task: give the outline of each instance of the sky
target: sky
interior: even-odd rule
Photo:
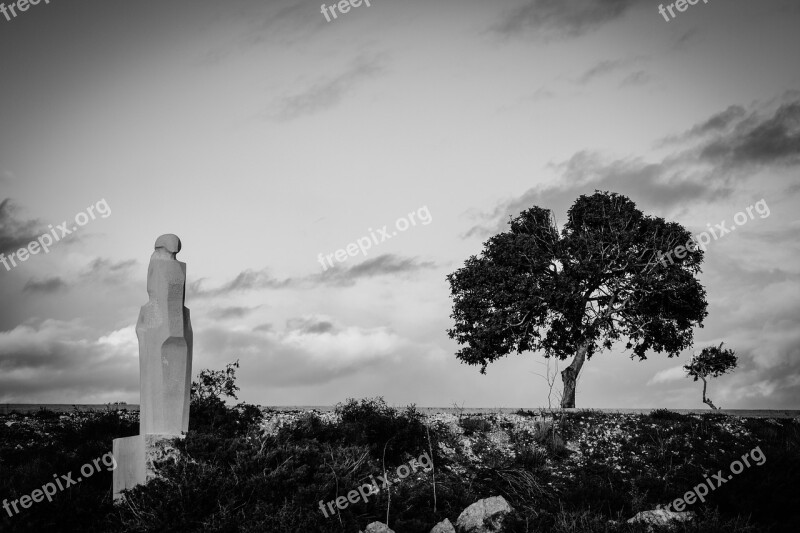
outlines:
[[[49,1],[0,21],[0,250],[7,257],[53,229],[60,240],[9,269],[0,264],[0,403],[101,403],[139,400],[138,346],[134,329],[140,308],[147,302],[146,269],[157,236],[171,232],[181,237],[194,335],[194,374],[239,360],[239,400],[266,405],[330,405],[352,398],[383,396],[392,405],[491,407],[548,406],[547,364],[539,353],[512,354],[488,366],[486,374],[457,360],[458,345],[448,337],[453,305],[446,276],[482,250],[484,241],[507,228],[507,219],[534,205],[550,209],[560,225],[577,197],[602,189],[626,195],[646,214],[681,223],[695,235],[751,211],[733,231],[709,242],[699,280],[706,287],[709,313],[692,346],[675,359],[654,353],[641,362],[619,345],[592,357],[580,374],[577,407],[703,408],[700,387],[681,370],[696,349],[723,342],[740,357],[737,371],[709,382],[709,396],[724,409],[800,409],[800,217],[800,62],[800,4],[792,0],[709,0],[664,17],[650,0],[412,1],[373,0],[327,21],[318,2],[279,0]],[[335,254],[360,240],[371,243],[365,254]]]

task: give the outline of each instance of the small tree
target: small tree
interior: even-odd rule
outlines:
[[[238,359],[236,362],[227,364],[225,370],[214,370],[206,369],[201,371],[198,377],[198,381],[192,383],[191,394],[193,400],[204,401],[208,400],[213,397],[219,399],[223,397],[238,399],[236,395],[236,391],[240,390],[236,383],[235,373],[239,366]]]
[[[226,398],[238,399],[236,393],[240,390],[236,383],[236,371],[239,367],[239,361],[227,364],[225,370],[214,370],[206,369],[199,372],[198,381],[192,382],[191,395],[190,418],[190,430],[205,432],[219,432],[230,435],[246,431],[250,427],[259,422],[262,418],[261,410],[255,405],[240,403],[232,407],[226,405]]]
[[[713,409],[718,409],[713,403],[711,399],[706,396],[707,386],[707,378],[715,378],[731,371],[737,367],[737,358],[734,351],[729,349],[723,349],[723,342],[718,346],[710,346],[702,349],[699,353],[695,353],[691,361],[684,367],[689,377],[693,377],[695,382],[699,379],[703,381],[703,401]]]

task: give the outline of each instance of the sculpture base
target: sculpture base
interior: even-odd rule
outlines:
[[[112,451],[118,467],[113,471],[113,497],[115,501],[123,497],[122,491],[131,489],[158,477],[156,464],[168,459],[177,460],[179,453],[172,442],[177,438],[183,439],[186,435],[164,434],[147,434],[115,439],[113,439]]]

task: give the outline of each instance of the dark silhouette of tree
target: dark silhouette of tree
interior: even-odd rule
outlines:
[[[692,345],[692,327],[701,326],[706,314],[705,290],[696,278],[704,256],[691,239],[691,234],[680,224],[644,215],[629,198],[615,193],[597,191],[578,198],[568,212],[568,219],[560,234],[549,210],[534,206],[509,221],[510,229],[486,240],[481,256],[467,259],[463,267],[447,276],[452,293],[454,327],[447,333],[463,347],[455,354],[464,363],[480,366],[483,374],[488,364],[512,352],[541,351],[544,356],[573,361],[561,373],[564,386],[561,407],[575,407],[576,380],[585,361],[623,337],[627,339],[626,349],[632,349],[632,356],[644,360],[648,351],[666,352],[670,358]]]
[[[706,397],[707,385],[707,378],[713,378],[718,377],[733,370],[737,367],[738,361],[734,351],[729,349],[723,349],[724,342],[717,346],[710,346],[702,349],[698,354],[694,355],[691,361],[683,367],[689,377],[693,377],[695,382],[699,379],[703,381],[703,401],[713,409],[719,409],[713,403],[711,399]]]
[[[240,367],[238,361],[227,364],[225,370],[215,370],[205,369],[200,372],[198,380],[192,382],[189,427],[190,431],[199,431],[204,433],[237,434],[242,434],[260,422],[263,416],[261,410],[257,406],[242,402],[232,407],[228,407],[225,399],[238,399],[236,392],[240,390],[236,382],[236,370]]]
[[[198,381],[192,382],[191,391],[191,398],[201,401],[211,398],[223,399],[225,397],[237,399],[236,392],[240,390],[236,383],[236,371],[239,367],[238,359],[236,362],[227,364],[225,371],[205,369],[201,371],[198,377]]]

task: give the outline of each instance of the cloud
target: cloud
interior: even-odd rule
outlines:
[[[369,328],[343,325],[326,316],[305,316],[288,320],[284,329],[278,332],[272,328],[256,328],[260,331],[232,331],[219,328],[206,328],[198,332],[197,346],[202,346],[203,352],[213,354],[216,366],[238,358],[249,376],[257,376],[257,386],[288,387],[300,385],[317,385],[329,382],[345,375],[351,375],[366,371],[371,367],[386,361],[398,361],[402,352],[412,349],[413,345],[386,327]]]
[[[727,375],[709,382],[708,395],[712,397],[714,403],[723,408],[738,406],[751,409],[764,408],[768,406],[772,408],[796,409],[800,399],[800,370],[796,364],[790,367],[772,371],[756,370],[742,371],[738,369],[731,375]],[[697,396],[699,400],[702,390],[702,383],[697,388]]]
[[[20,208],[12,200],[7,198],[0,203],[0,253],[7,253],[15,251],[23,247],[27,247],[29,243],[37,239],[42,233],[41,229],[42,223],[37,220],[23,220],[19,215]]]
[[[59,277],[53,277],[42,280],[36,280],[32,279],[27,282],[23,289],[23,292],[44,293],[54,293],[68,288],[68,284],[64,280]]]
[[[344,327],[332,327],[314,328],[302,327],[288,330],[281,336],[280,341],[283,346],[303,353],[310,361],[332,370],[350,368],[390,356],[401,344],[401,339],[386,327],[364,328],[352,326]]]
[[[225,10],[223,16],[231,19],[231,27],[242,28],[242,30],[222,43],[213,45],[201,55],[200,65],[215,65],[231,55],[239,55],[243,52],[266,43],[289,45],[310,39],[326,24],[324,17],[309,17],[306,4],[293,0],[271,0],[267,2],[254,2],[238,4],[236,9]]]
[[[240,273],[231,281],[216,289],[205,290],[202,286],[205,280],[201,279],[194,282],[190,282],[187,287],[187,291],[191,296],[198,297],[212,297],[225,295],[233,293],[269,289],[279,289],[289,287],[293,282],[291,278],[279,280],[271,275],[269,269],[255,270],[249,269]]]
[[[120,400],[136,402],[139,372],[138,345],[134,325],[100,334],[76,321],[36,320],[0,333],[0,403],[103,403]],[[311,315],[290,319],[281,331],[261,327],[252,332],[236,331],[212,325],[195,329],[195,352],[193,376],[203,368],[218,368],[226,362],[242,359],[241,385],[251,390],[267,385],[274,387],[327,383],[345,375],[354,375],[386,362],[398,363],[404,355],[413,353],[416,347],[387,327],[365,327],[341,324],[327,316]]]
[[[689,138],[701,136],[711,133],[727,130],[730,125],[736,120],[742,118],[746,112],[743,107],[736,105],[731,105],[725,111],[715,114],[707,120],[693,127],[685,136]]]
[[[605,24],[622,16],[629,8],[635,4],[635,0],[532,0],[510,11],[506,17],[492,29],[503,36],[515,36],[531,32],[538,36],[554,35],[572,37],[577,37],[594,30]]]
[[[13,182],[17,181],[15,174],[10,171],[6,170],[5,170],[1,172],[0,173],[0,183],[5,182]]]
[[[765,116],[761,111],[754,111],[738,121],[730,134],[722,134],[705,145],[700,154],[701,158],[713,164],[720,164],[730,167],[742,165],[800,165],[800,100],[786,104],[782,104],[771,116]]]
[[[435,268],[435,262],[421,261],[417,258],[405,258],[392,254],[383,254],[353,266],[345,268],[338,266],[329,269],[317,275],[306,278],[311,282],[315,284],[334,286],[349,286],[355,284],[358,280],[380,276],[393,275],[407,275],[422,270]]]
[[[712,182],[700,180],[687,180],[674,173],[671,162],[652,164],[639,159],[624,159],[608,161],[594,152],[579,152],[566,161],[550,167],[563,177],[557,184],[532,187],[518,197],[501,202],[490,212],[472,216],[480,221],[469,229],[462,237],[485,236],[505,230],[508,218],[534,205],[545,206],[555,214],[565,213],[580,194],[591,194],[596,190],[624,191],[627,196],[650,207],[666,208],[692,203],[708,197],[727,194],[726,190]]]
[[[679,37],[675,43],[675,48],[679,49],[685,46],[693,40],[695,39],[699,32],[695,27],[686,31]]]
[[[632,86],[636,86],[643,85],[647,83],[652,79],[651,75],[644,71],[640,70],[632,73],[625,77],[620,83],[620,87]]]
[[[535,102],[544,100],[548,100],[553,98],[557,95],[552,91],[544,87],[539,87],[529,98],[530,100]]]
[[[108,284],[118,284],[131,280],[132,268],[139,263],[133,259],[117,262],[113,262],[109,259],[97,258],[90,263],[79,275],[86,280],[99,281]]]
[[[675,381],[686,379],[687,375],[682,365],[662,370],[656,373],[646,384],[650,385]]]
[[[630,61],[618,60],[604,60],[589,69],[576,79],[575,82],[581,84],[585,84],[594,79],[611,73],[619,70],[631,62]]]
[[[199,280],[188,285],[188,293],[194,297],[216,297],[238,292],[243,292],[268,289],[305,288],[312,288],[322,286],[340,287],[353,285],[359,280],[382,276],[396,275],[401,276],[411,274],[418,271],[435,267],[435,263],[431,262],[421,261],[417,258],[405,258],[392,254],[383,254],[349,267],[338,266],[319,273],[299,278],[287,278],[280,280],[274,277],[268,269],[257,271],[249,269],[242,272],[233,280],[216,289],[203,289],[202,285],[205,280]]]
[[[750,179],[753,168],[794,166],[800,164],[800,96],[794,95],[795,99],[782,103],[775,109],[765,104],[744,115],[735,105],[697,124],[685,133],[666,142],[671,143],[680,139],[690,144],[656,162],[649,162],[639,158],[608,159],[595,152],[581,150],[566,161],[548,166],[562,178],[554,185],[539,186],[529,189],[516,198],[500,202],[491,212],[472,216],[480,221],[463,234],[465,238],[489,235],[505,229],[508,218],[533,205],[548,206],[555,214],[565,212],[580,194],[591,194],[595,189],[621,191],[647,208],[667,209],[695,205],[706,200],[726,197],[733,193],[736,180]]]
[[[258,309],[261,306],[251,307],[235,307],[215,308],[209,314],[210,317],[218,320],[224,320],[233,318],[238,319],[243,318]]]
[[[37,219],[24,219],[21,215],[21,208],[14,200],[7,198],[0,202],[0,253],[10,253],[27,246],[41,236],[50,233],[43,222]],[[67,238],[57,240],[57,245],[74,245],[86,239],[85,235],[77,235],[73,233]],[[57,246],[55,241],[52,246]]]
[[[725,338],[709,339],[707,345],[725,341],[726,346],[735,350],[742,360],[748,361],[753,369],[768,370],[776,376],[786,372],[791,366],[800,374],[800,330],[796,326],[796,317],[800,316],[800,275],[787,269],[776,269],[773,263],[774,257],[763,253],[776,248],[773,242],[755,243],[748,245],[748,252],[765,258],[761,266],[749,265],[721,258],[713,263],[717,278],[714,282],[719,295],[710,303],[709,312],[729,333]],[[759,305],[758,314],[754,316],[753,307],[757,301],[769,305]],[[787,242],[791,242],[791,236],[787,234]]]
[[[768,253],[776,248],[772,242],[754,242],[748,245],[748,255],[763,257],[762,266],[744,263],[740,260],[741,247],[733,260],[710,253],[708,263],[709,317],[703,330],[697,331],[693,351],[724,342],[726,347],[735,350],[739,365],[733,372],[709,381],[709,394],[716,404],[726,407],[759,408],[767,406],[774,408],[796,408],[800,401],[800,332],[796,317],[800,316],[800,274],[774,266],[775,256]],[[692,383],[693,394],[699,401],[703,383]],[[784,244],[792,241],[788,232]],[[665,382],[669,376],[662,376],[660,381]],[[705,337],[704,331],[712,334]]]
[[[139,369],[136,339],[133,326],[112,332],[105,336],[98,336],[90,329],[77,323],[53,320],[28,322],[9,331],[0,332],[0,402],[15,403],[80,403],[91,402],[102,403],[123,399],[133,400],[138,390],[138,373]]]
[[[739,105],[733,105],[701,122],[682,134],[667,137],[658,142],[657,146],[663,146],[694,141],[699,143],[695,150],[698,159],[716,165],[724,165],[729,168],[745,165],[749,166],[774,165],[800,165],[800,94],[789,92],[784,95],[784,101],[775,109],[769,104],[755,107],[749,111]]]
[[[335,332],[337,328],[330,320],[321,320],[315,317],[310,318],[290,319],[287,323],[287,328],[299,331],[303,333],[319,334],[324,333]]]
[[[360,58],[343,72],[336,76],[319,80],[310,87],[300,92],[283,98],[275,105],[275,109],[271,114],[272,118],[279,120],[290,120],[324,111],[335,107],[363,81],[373,77],[384,69],[377,58],[366,59]]]
[[[624,59],[608,60],[602,60],[584,72],[572,81],[577,84],[585,85],[594,80],[626,69],[644,60],[646,56],[636,56]],[[631,85],[644,83],[650,80],[650,75],[643,71],[637,71],[631,73],[621,81],[621,85]]]
[[[244,48],[258,44],[277,37],[285,42],[290,43],[301,37],[298,33],[308,34],[311,30],[322,28],[324,23],[320,17],[309,17],[306,5],[302,2],[297,2],[293,0],[273,0],[255,8],[263,11],[254,19],[248,19],[243,22],[254,22],[239,38],[240,45]]]

